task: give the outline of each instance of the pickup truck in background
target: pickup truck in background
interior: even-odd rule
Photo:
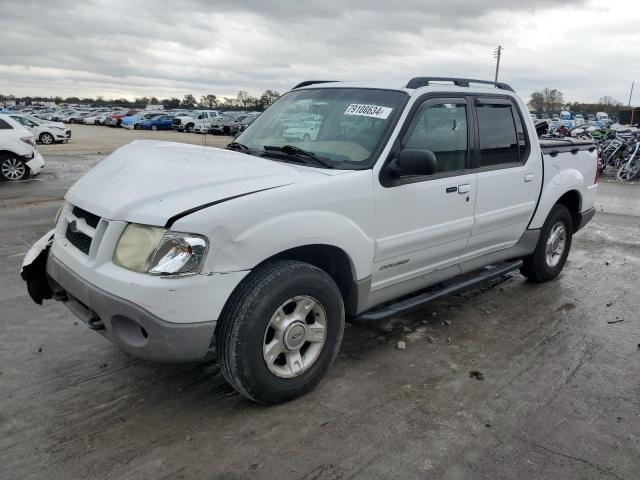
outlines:
[[[418,309],[435,299],[518,269],[531,282],[547,282],[560,275],[570,250],[573,235],[593,217],[598,178],[596,149],[592,143],[573,140],[539,141],[524,103],[507,84],[465,79],[416,77],[403,86],[386,83],[303,82],[266,109],[226,150],[166,142],[138,141],[121,148],[92,169],[68,191],[54,228],[27,253],[21,273],[35,302],[50,298],[62,301],[89,326],[131,354],[157,361],[195,361],[215,350],[225,378],[239,393],[267,405],[287,401],[312,389],[326,373],[340,349],[345,320],[375,322]],[[285,136],[287,128],[305,128],[310,120],[319,120],[317,135],[293,141]]]
[[[215,110],[195,110],[191,112],[190,111],[188,116],[175,116],[173,122],[173,129],[180,132],[184,131],[190,133],[194,132],[194,128],[198,126],[198,133],[206,133],[211,125],[211,123],[217,120],[222,114]]]

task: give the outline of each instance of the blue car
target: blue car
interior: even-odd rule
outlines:
[[[173,124],[173,116],[167,115],[162,115],[147,120],[140,123],[138,126],[140,129],[151,130],[172,130]]]

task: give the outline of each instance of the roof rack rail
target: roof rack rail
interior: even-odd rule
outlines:
[[[304,81],[298,84],[294,87],[293,86],[293,90],[307,86],[315,84],[326,83],[332,83],[339,82],[336,80],[307,80],[309,81]]]
[[[450,82],[459,87],[470,87],[469,83],[474,83],[492,85],[499,89],[511,91],[514,91],[509,85],[504,83],[484,80],[448,77],[414,77],[407,83],[406,88],[414,89],[425,86],[429,86],[430,82]]]

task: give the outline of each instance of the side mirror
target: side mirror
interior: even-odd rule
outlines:
[[[437,162],[435,154],[431,150],[409,149],[403,149],[400,152],[396,160],[396,174],[399,176],[407,176],[430,175],[434,174]]]

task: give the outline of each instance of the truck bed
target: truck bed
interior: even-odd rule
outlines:
[[[572,152],[577,152],[583,150],[587,150],[592,151],[596,149],[596,146],[594,142],[587,140],[577,139],[569,137],[566,137],[562,139],[547,139],[541,138],[539,141],[543,154],[554,156],[560,153],[569,151]]]

